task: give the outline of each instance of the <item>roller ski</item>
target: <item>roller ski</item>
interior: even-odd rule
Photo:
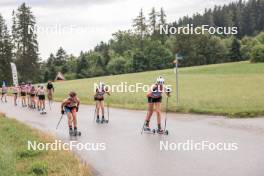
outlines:
[[[69,135],[72,136],[81,136],[81,132],[79,131],[76,130],[78,129],[71,130],[73,129],[69,129]]]
[[[163,135],[168,135],[169,133],[169,131],[167,130],[159,129],[155,129],[155,133]]]
[[[44,108],[40,113],[42,115],[48,114],[47,113]]]
[[[100,123],[98,124],[102,123],[100,124],[108,123],[109,121],[110,120],[106,119],[103,117],[102,117],[101,121],[99,117],[96,118],[96,123]]]
[[[155,134],[155,129],[151,129],[147,123],[148,122],[145,122],[142,128],[141,134],[146,133],[151,134]]]
[[[110,120],[107,120],[103,117],[102,116],[101,123],[101,124],[106,123],[110,122],[108,121]]]

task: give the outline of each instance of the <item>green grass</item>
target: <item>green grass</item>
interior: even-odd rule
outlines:
[[[83,104],[94,104],[93,99],[93,83],[101,81],[107,84],[118,84],[121,82],[126,82],[129,84],[135,84],[136,82],[140,82],[151,85],[155,80],[157,76],[162,75],[166,80],[166,84],[170,84],[173,85],[173,91],[169,103],[169,111],[173,112],[196,113],[201,113],[223,115],[234,117],[254,117],[264,114],[264,64],[252,64],[248,62],[240,62],[236,63],[231,63],[182,68],[180,69],[179,74],[180,103],[178,107],[176,104],[175,85],[175,75],[172,69],[120,75],[92,78],[61,82],[55,84],[56,90],[55,98],[58,102],[67,97],[67,93],[71,90],[76,91]],[[135,109],[146,109],[146,93],[142,92],[136,93],[113,93],[108,99],[110,106],[122,108]]]
[[[12,119],[5,118],[0,113],[0,175],[3,176],[42,176],[40,175],[47,176],[45,175],[54,176],[74,176],[78,175],[82,176],[86,176],[90,175],[88,170],[73,154],[68,151],[39,151],[27,150],[27,140],[33,141],[44,142],[55,142],[52,138],[35,130],[33,130],[26,126]]]

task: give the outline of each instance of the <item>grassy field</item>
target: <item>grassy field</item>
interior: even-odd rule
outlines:
[[[40,175],[47,176],[74,176],[78,175],[83,176],[89,176],[90,174],[88,170],[84,165],[80,164],[79,160],[71,153],[67,151],[39,151],[27,150],[27,140],[42,142],[55,142],[50,137],[28,127],[14,120],[2,117],[4,116],[0,114],[0,175],[3,176],[42,176]]]
[[[252,117],[262,115],[264,114],[264,64],[252,64],[248,62],[239,62],[237,63],[231,63],[202,66],[183,68],[180,69],[179,74],[180,104],[176,105],[176,95],[175,75],[172,69],[139,73],[118,75],[93,78],[61,82],[55,84],[56,90],[55,100],[60,101],[65,98],[70,90],[75,90],[83,103],[88,104],[94,104],[93,99],[93,83],[101,81],[109,85],[116,84],[120,84],[120,82],[126,82],[129,84],[134,84],[138,82],[151,85],[159,75],[163,76],[166,80],[166,84],[174,85],[172,95],[169,101],[169,111],[175,112],[194,113],[200,113],[224,115],[232,117]],[[146,93],[142,92],[136,93],[114,93],[106,99],[110,104],[110,106],[115,107],[133,109],[146,109]]]

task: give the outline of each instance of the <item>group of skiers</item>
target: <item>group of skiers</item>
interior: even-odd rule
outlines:
[[[22,107],[38,108],[40,110],[45,111],[45,93],[47,93],[49,101],[53,100],[54,86],[50,80],[45,88],[43,84],[36,87],[30,83],[27,84],[23,83],[19,86],[16,85],[12,88],[14,97],[14,103],[17,107],[17,98],[20,93],[22,103]],[[165,93],[169,98],[171,91],[171,89],[164,86],[165,81],[163,77],[159,76],[156,81],[151,87],[147,95],[148,109],[144,124],[143,131],[150,131],[150,121],[154,111],[155,110],[157,114],[157,132],[162,133],[164,132],[161,126],[161,110],[162,94]],[[77,113],[79,109],[80,101],[78,97],[76,92],[72,91],[69,93],[69,97],[64,100],[61,105],[61,111],[62,115],[67,113],[68,118],[69,134],[77,134]],[[100,82],[97,88],[94,96],[94,100],[96,104],[95,108],[96,118],[96,122],[101,122],[102,124],[105,120],[104,101],[104,94],[110,95],[110,90],[107,89],[104,83]],[[4,86],[2,86],[2,95],[1,100],[7,102],[6,99],[7,90],[9,90]],[[100,121],[100,111],[100,109],[102,116]]]
[[[40,113],[44,113],[46,112],[45,107],[46,109],[45,100],[45,96],[47,92],[49,100],[50,101],[52,101],[52,96],[54,92],[54,88],[52,83],[50,80],[47,85],[47,89],[43,84],[36,86],[32,85],[31,81],[26,84],[27,83],[22,82],[21,85],[15,85],[9,89],[12,91],[14,104],[16,107],[18,104],[18,98],[20,95],[21,99],[21,103],[22,107],[27,107],[33,109],[37,109],[42,112]],[[3,102],[7,102],[8,87],[4,84],[2,86],[2,92],[1,101]]]

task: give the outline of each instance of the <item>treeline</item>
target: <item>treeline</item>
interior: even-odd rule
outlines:
[[[247,35],[248,36],[256,35],[264,29],[264,0],[252,0],[246,1],[238,0],[240,1],[230,3],[230,4],[222,6],[216,6],[213,8],[205,9],[204,14],[197,13],[190,17],[189,16],[185,16],[181,18],[177,21],[171,24],[174,26],[183,26],[187,24],[192,24],[195,26],[207,25],[215,27],[216,26],[225,27],[229,27],[233,26],[238,27],[238,33],[236,37],[241,38]]]
[[[17,66],[20,81],[30,81],[37,82],[40,80],[38,75],[40,66],[39,68],[40,63],[38,51],[38,45],[37,36],[34,32],[30,33],[28,31],[28,25],[33,27],[36,23],[35,18],[32,13],[31,9],[24,3],[16,10],[12,12],[12,25],[11,32],[7,27],[6,23],[1,14],[0,15],[0,81],[6,81],[9,85],[12,83],[12,79],[10,62],[15,62]]]
[[[23,4],[13,13],[13,23],[11,33],[7,28],[4,19],[0,16],[0,80],[7,80],[9,83],[11,79],[11,74],[9,62],[13,61],[17,64],[19,75],[19,80],[24,81],[43,82],[49,80],[53,80],[58,72],[62,72],[67,79],[74,79],[116,74],[128,73],[169,68],[173,68],[173,62],[176,53],[180,53],[184,56],[184,60],[180,61],[180,66],[189,66],[249,60],[253,62],[264,62],[264,42],[263,23],[263,9],[263,0],[251,0],[247,2],[238,1],[221,7],[217,6],[213,9],[209,9],[205,10],[204,14],[196,14],[191,17],[185,17],[173,23],[167,22],[165,10],[161,8],[157,11],[154,7],[146,16],[141,8],[138,16],[133,20],[132,29],[125,31],[117,31],[108,42],[101,42],[93,49],[89,51],[83,51],[77,56],[69,55],[61,46],[56,53],[52,53],[49,57],[43,61],[39,61],[37,35],[34,33],[28,33],[28,25],[35,26],[35,18],[29,7]],[[207,34],[203,35],[186,35],[182,34],[172,35],[159,34],[159,25],[185,25],[190,23],[197,25],[206,24],[218,26],[238,26],[240,33],[236,36],[215,36]],[[241,18],[234,17],[238,10]],[[246,21],[254,26],[245,26]],[[249,10],[251,12],[246,15]]]

